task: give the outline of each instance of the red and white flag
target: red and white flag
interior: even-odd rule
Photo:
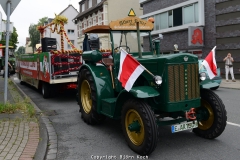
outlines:
[[[141,74],[145,69],[141,64],[125,51],[126,50],[121,49],[120,62],[119,72],[118,77],[119,81],[122,83],[122,87],[124,87],[128,92],[132,87],[133,85],[136,80]]]
[[[215,46],[208,55],[202,63],[203,67],[204,65],[206,69],[210,79],[214,78],[217,74],[217,68],[215,56],[215,52],[216,46]]]

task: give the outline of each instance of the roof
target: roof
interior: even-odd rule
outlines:
[[[96,25],[98,26],[93,26],[88,28],[84,30],[83,29],[83,33],[109,33],[110,29],[111,28],[107,25]]]
[[[91,14],[97,10],[102,7],[103,3],[107,0],[102,0],[102,1],[95,6],[94,6],[90,8],[89,8],[83,12],[79,13],[74,19],[80,19],[87,15]]]
[[[69,4],[67,8],[66,8],[61,12],[58,14],[60,15],[64,12],[70,7],[72,7],[78,12],[76,8],[71,5],[73,4]]]

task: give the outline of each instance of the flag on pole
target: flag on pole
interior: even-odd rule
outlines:
[[[217,74],[217,68],[215,56],[215,52],[216,46],[215,46],[208,55],[202,63],[203,67],[204,65],[206,69],[210,79],[214,78]]]
[[[141,64],[125,51],[126,50],[121,49],[120,62],[119,72],[118,77],[119,81],[122,83],[122,87],[124,87],[128,92],[132,87],[133,85],[136,80],[141,74],[145,69]]]

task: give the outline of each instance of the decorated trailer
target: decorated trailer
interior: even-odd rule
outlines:
[[[64,23],[66,23],[67,19],[61,16],[57,16],[51,23],[46,26],[39,26],[38,28],[41,34],[41,40],[42,44],[40,48],[39,44],[36,53],[30,54],[25,54],[19,55],[17,60],[18,68],[17,66],[18,76],[22,84],[27,83],[41,90],[44,98],[48,98],[54,96],[55,93],[68,89],[76,89],[77,83],[77,76],[79,68],[81,64],[81,55],[82,51],[76,49],[68,38],[64,30]],[[52,32],[56,31],[60,34],[61,38],[61,50],[56,50],[56,39],[45,37],[42,36],[46,27],[50,27]],[[67,40],[69,44],[72,48],[72,50],[64,50],[64,44],[63,46],[64,39],[64,35]]]
[[[113,119],[120,119],[124,136],[129,147],[138,154],[143,155],[149,155],[154,151],[157,145],[160,130],[159,126],[171,125],[168,129],[173,133],[191,129],[198,136],[208,139],[213,139],[221,135],[225,128],[227,119],[225,107],[221,99],[213,91],[209,90],[209,86],[213,87],[218,84],[206,79],[206,73],[199,73],[198,61],[198,57],[192,54],[184,53],[165,55],[160,55],[160,41],[157,39],[152,39],[151,32],[153,29],[153,19],[145,20],[136,17],[133,10],[131,10],[128,17],[119,20],[113,21],[108,25],[93,26],[84,30],[84,34],[98,33],[98,35],[103,34],[108,34],[111,47],[111,56],[107,57],[103,57],[103,53],[98,50],[83,52],[82,57],[85,63],[81,65],[78,76],[77,99],[81,114],[82,119],[89,124],[97,124],[102,123],[108,116],[108,120]]]

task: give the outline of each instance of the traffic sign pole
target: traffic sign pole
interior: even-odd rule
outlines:
[[[7,91],[8,91],[7,89],[8,85],[7,87],[8,83],[8,63],[9,47],[9,31],[10,17],[10,13],[11,1],[7,1],[7,16],[6,31],[6,41],[5,56],[5,69],[4,74],[5,78],[4,81],[4,104],[6,104],[7,100]]]

